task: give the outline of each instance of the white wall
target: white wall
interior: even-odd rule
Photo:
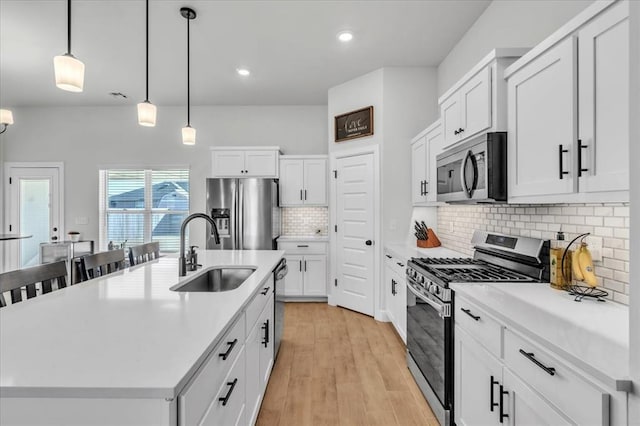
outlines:
[[[533,47],[544,39],[592,3],[590,0],[494,0],[441,63],[438,68],[438,92],[440,96],[459,79],[493,48],[500,47]]]
[[[190,147],[181,145],[180,129],[186,122],[185,107],[159,107],[158,124],[153,128],[144,128],[138,125],[135,106],[125,107],[23,108],[18,108],[13,112],[17,122],[3,135],[4,161],[62,161],[65,165],[65,215],[66,229],[80,230],[86,238],[98,239],[98,171],[101,166],[134,165],[146,166],[185,165],[191,168],[191,212],[203,211],[205,206],[205,179],[210,173],[210,146],[243,145],[278,145],[285,154],[325,154],[327,150],[326,106],[209,106],[192,108],[192,124],[197,130],[197,145]],[[204,246],[204,224],[194,224],[191,232],[193,244]],[[76,217],[89,217],[89,225],[75,225]]]

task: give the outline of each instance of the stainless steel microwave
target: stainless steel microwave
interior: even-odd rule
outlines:
[[[449,203],[503,203],[507,201],[507,149],[506,132],[494,132],[483,134],[461,145],[453,147],[437,156],[437,200]]]

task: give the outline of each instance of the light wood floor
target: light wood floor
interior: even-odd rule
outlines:
[[[274,367],[257,422],[258,426],[293,425],[438,425],[437,421],[406,367],[404,346],[390,323],[378,323],[370,317],[341,308],[329,306],[325,303],[287,303],[285,309],[285,328],[278,358]]]

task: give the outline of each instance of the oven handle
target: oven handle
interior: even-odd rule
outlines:
[[[425,295],[421,293],[417,290],[415,288],[412,284],[411,280],[407,279],[407,288],[417,297],[421,300],[425,302],[438,311],[439,315],[443,318],[450,317],[450,308],[448,304],[439,303],[429,298]]]

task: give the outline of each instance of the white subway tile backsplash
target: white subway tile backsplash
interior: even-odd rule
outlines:
[[[324,207],[292,207],[288,208],[282,208],[282,234],[290,236],[300,236],[323,235],[327,235],[328,227],[328,208]]]
[[[595,271],[599,284],[609,292],[609,298],[618,302],[628,304],[629,282],[629,203],[590,203],[588,204],[564,204],[540,206],[533,205],[495,206],[473,206],[449,205],[438,207],[438,236],[443,245],[469,255],[473,253],[470,241],[474,230],[478,229],[514,235],[548,239],[554,239],[557,231],[562,229],[568,242],[579,234],[589,232],[603,241],[602,262],[595,262]],[[448,231],[453,223],[453,232]]]

